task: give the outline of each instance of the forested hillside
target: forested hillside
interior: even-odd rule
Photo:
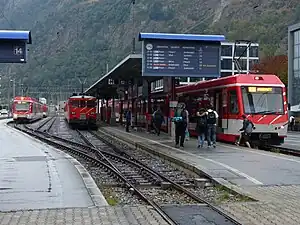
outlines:
[[[300,7],[299,0],[192,0],[185,1],[181,0],[136,0],[134,7],[131,0],[8,0],[1,0],[0,23],[2,29],[24,29],[32,31],[33,43],[30,47],[29,56],[29,62],[25,65],[10,65],[16,77],[22,78],[25,85],[31,82],[34,86],[53,85],[63,85],[69,83],[77,83],[75,77],[79,75],[87,75],[90,83],[100,76],[105,70],[107,62],[110,68],[131,51],[131,42],[133,35],[139,32],[182,32],[212,34],[225,34],[229,40],[246,39],[257,41],[261,44],[261,55],[285,54],[287,49],[287,26],[300,21]],[[7,65],[3,65],[1,74],[7,74]],[[137,41],[137,51],[141,45]],[[134,24],[131,16],[134,15]]]

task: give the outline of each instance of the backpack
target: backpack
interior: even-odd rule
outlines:
[[[207,119],[207,123],[210,124],[216,124],[216,116],[214,111],[210,111],[212,112],[208,112]]]
[[[205,127],[206,127],[206,119],[203,115],[202,117],[199,117],[197,122],[197,126],[202,128]]]
[[[155,111],[154,114],[154,120],[156,121],[158,121],[162,120],[162,116],[161,112],[157,111]]]
[[[249,120],[245,130],[245,133],[250,134],[252,133],[253,129],[253,125]]]

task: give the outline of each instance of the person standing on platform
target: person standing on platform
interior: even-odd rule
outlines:
[[[161,126],[164,121],[164,117],[162,112],[159,106],[158,108],[153,114],[153,121],[154,119],[153,123],[155,130],[158,136],[160,135]]]
[[[290,124],[290,130],[292,131],[296,130],[294,129],[295,125],[295,117],[292,115],[291,115],[289,120]]]
[[[179,147],[179,144],[180,144],[180,147],[184,147],[185,134],[187,126],[187,116],[188,114],[186,109],[185,108],[185,104],[183,103],[181,104],[179,104],[174,117],[173,120],[173,121],[175,124],[175,147]],[[180,143],[179,143],[179,139],[180,139]]]
[[[213,147],[216,148],[216,133],[217,121],[219,116],[217,112],[214,109],[213,111],[213,107],[209,107],[209,108],[205,114],[207,118],[207,134],[208,148],[210,148],[213,143]]]
[[[202,109],[198,112],[197,113],[197,117],[196,130],[198,137],[198,148],[203,148],[205,137],[207,129],[207,119],[205,114],[203,113],[205,112],[204,109]]]
[[[129,128],[131,124],[131,110],[129,109],[126,114],[126,132],[129,132]]]

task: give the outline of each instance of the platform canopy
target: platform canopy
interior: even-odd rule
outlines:
[[[151,39],[164,40],[169,40],[188,41],[202,41],[217,42],[221,42],[225,41],[225,36],[223,35],[208,35],[188,34],[180,34],[162,33],[140,33],[139,36],[139,40]]]
[[[15,40],[24,41],[28,44],[32,44],[31,31],[27,31],[13,30],[0,30],[0,40]]]
[[[84,93],[94,96],[99,96],[99,95],[101,96],[99,97],[116,95],[117,91],[117,85],[112,85],[111,84],[112,80],[116,84],[121,80],[126,82],[139,78],[141,78],[142,62],[142,54],[130,54],[119,63],[112,69],[87,89],[86,89]],[[157,77],[153,78],[148,78],[154,80],[161,79],[162,77],[161,78]],[[139,80],[139,84],[141,85],[143,80]]]

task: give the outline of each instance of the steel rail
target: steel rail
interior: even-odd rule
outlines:
[[[80,150],[76,149],[70,147],[54,141],[50,139],[54,136],[45,132],[38,131],[25,125],[24,126],[27,130],[21,128],[15,125],[15,128],[30,135],[31,135],[40,140],[47,143],[47,144],[61,148],[78,155],[80,156],[84,156],[84,158],[92,162],[96,162],[96,163],[100,164],[109,169],[119,177],[125,184],[127,188],[134,190],[135,193],[142,199],[154,208],[167,223],[171,225],[178,225],[178,223],[171,218],[164,212],[162,208],[153,201],[149,199],[141,192],[124,177],[120,171],[115,168],[115,167],[101,161],[90,156],[84,152]],[[69,143],[71,142],[67,141],[65,142],[71,144]],[[63,140],[65,139],[61,138],[59,139]],[[47,136],[47,138],[45,137],[43,136]],[[109,162],[109,160],[106,161]]]
[[[163,175],[157,172],[138,160],[133,157],[134,156],[129,155],[123,151],[122,150],[118,150],[122,152],[122,154],[126,155],[132,159],[133,160],[137,162],[144,167],[152,171],[160,177],[165,181],[171,183],[177,190],[181,191],[193,199],[199,202],[199,203],[203,203],[205,204],[212,209],[217,212],[221,215],[225,217],[225,218],[238,225],[242,225],[243,224],[237,221],[233,218],[226,214],[223,210],[204,199],[196,195],[181,185],[175,182]],[[114,145],[98,135],[93,132],[90,132],[90,133],[103,142],[109,146],[113,146]]]

